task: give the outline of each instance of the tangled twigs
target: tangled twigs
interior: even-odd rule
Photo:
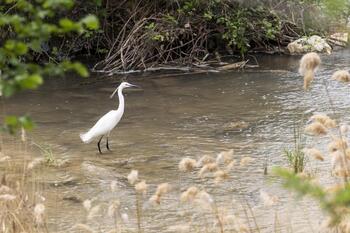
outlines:
[[[166,21],[164,15],[156,15],[141,19],[134,24],[131,29],[129,24],[133,24],[130,16],[119,33],[113,45],[106,58],[94,67],[95,70],[103,70],[104,72],[111,73],[122,70],[139,69],[145,69],[153,64],[168,64],[175,61],[184,64],[191,63],[196,60],[199,60],[206,55],[205,44],[210,31],[203,27],[194,30],[190,25],[185,27],[177,27]]]
[[[115,6],[121,12],[115,21],[117,32],[109,47],[109,51],[105,59],[95,65],[94,70],[98,72],[112,73],[136,70],[144,70],[161,66],[186,66],[193,67],[196,63],[200,64],[211,59],[216,59],[226,54],[239,54],[243,57],[248,51],[275,52],[279,51],[290,42],[300,36],[301,29],[290,20],[282,19],[276,14],[263,7],[249,7],[241,5],[234,1],[218,1],[197,5],[186,5],[186,2],[168,3],[162,5],[157,1],[152,2],[135,1],[125,9],[120,5]],[[115,9],[110,12],[117,12]]]

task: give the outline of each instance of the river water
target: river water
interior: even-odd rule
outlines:
[[[336,69],[350,69],[350,50],[344,50],[322,57],[323,63],[309,93],[302,91],[303,80],[297,73],[299,57],[273,56],[259,57],[260,68],[255,70],[197,74],[171,75],[150,74],[104,77],[96,75],[88,79],[69,77],[50,79],[37,91],[22,93],[3,103],[4,114],[20,114],[27,111],[35,120],[37,126],[29,135],[25,145],[16,137],[2,136],[4,154],[16,160],[30,160],[42,156],[40,151],[32,142],[51,148],[54,159],[68,161],[60,167],[40,167],[30,180],[38,185],[40,195],[44,195],[49,229],[54,232],[75,232],[72,228],[76,223],[85,223],[100,232],[106,232],[114,227],[114,221],[105,214],[111,201],[119,199],[121,203],[120,212],[128,214],[131,221],[124,224],[124,228],[135,228],[135,194],[132,186],[128,184],[126,177],[132,168],[138,170],[140,178],[150,184],[147,199],[153,194],[157,184],[167,182],[172,185],[172,190],[164,198],[159,206],[150,205],[145,199],[143,206],[142,226],[145,232],[170,232],[169,226],[192,223],[192,232],[203,232],[203,222],[208,225],[205,229],[212,229],[215,218],[209,220],[207,215],[188,205],[179,203],[180,192],[193,185],[207,190],[212,196],[221,211],[239,215],[246,222],[244,210],[251,209],[254,213],[254,219],[248,212],[251,227],[258,231],[253,220],[257,221],[261,233],[276,231],[287,232],[317,232],[322,216],[316,204],[309,200],[295,201],[294,196],[280,187],[280,181],[270,174],[264,175],[264,165],[268,165],[268,172],[274,166],[287,165],[282,151],[293,146],[293,125],[304,116],[308,117],[314,112],[324,112],[343,122],[349,122],[350,97],[349,86],[329,79]],[[247,156],[255,159],[248,167],[235,167],[227,181],[216,185],[211,178],[200,179],[196,172],[185,174],[178,171],[178,163],[184,156],[198,159],[204,155],[216,156],[219,152],[233,148],[237,160]],[[140,85],[141,89],[125,90],[126,108],[123,118],[110,137],[111,152],[106,152],[103,144],[104,155],[98,155],[96,143],[82,144],[78,135],[89,129],[105,113],[118,107],[117,99],[108,97],[118,85],[121,79]],[[327,185],[337,180],[330,175],[328,156],[325,162],[310,161],[307,167]],[[81,202],[87,199],[93,199],[93,206],[101,204],[101,211],[92,219],[88,220]],[[264,206],[260,199],[260,189],[278,197],[278,203],[273,206]],[[319,139],[307,138],[307,143],[325,150],[328,137]],[[332,115],[326,87],[336,108],[336,116]],[[117,182],[117,191],[111,192],[110,185],[113,180]],[[240,129],[230,126],[237,122],[244,122],[244,127]]]

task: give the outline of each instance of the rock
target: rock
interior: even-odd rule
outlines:
[[[230,122],[225,124],[223,128],[224,128],[224,131],[240,131],[248,128],[249,126],[250,125],[246,122],[242,121],[238,121],[234,122]]]
[[[82,200],[80,196],[73,194],[69,194],[71,195],[67,195],[63,196],[62,200],[69,201],[75,203],[82,203]]]
[[[310,52],[315,52],[331,54],[332,50],[331,46],[327,43],[325,39],[321,38],[320,36],[314,35],[315,36],[301,38],[292,42],[288,44],[287,48],[291,54],[300,54]]]

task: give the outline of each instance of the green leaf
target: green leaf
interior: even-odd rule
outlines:
[[[2,89],[3,94],[5,97],[9,97],[15,93],[16,89],[13,85],[9,84],[5,84]]]
[[[13,51],[15,47],[15,41],[13,40],[7,40],[5,43],[4,48],[8,50]]]
[[[38,40],[32,40],[29,45],[30,48],[34,51],[39,53],[42,52],[41,44],[41,40],[37,39]]]
[[[63,18],[65,19],[61,19],[59,22],[59,25],[66,31],[72,31],[77,29],[77,25],[74,22],[67,18]]]
[[[102,0],[94,0],[95,4],[100,7],[102,4]]]
[[[23,55],[27,53],[28,52],[28,48],[26,44],[21,42],[17,42],[15,47],[15,51],[17,55]]]
[[[44,0],[43,6],[44,8],[49,9],[53,8],[53,9],[55,8],[64,7],[69,9],[73,7],[74,3],[72,0],[46,0],[45,2]]]
[[[27,130],[29,130],[33,129],[34,125],[30,117],[26,116],[19,116],[21,117],[13,116],[6,116],[4,122],[5,127],[4,127],[10,134],[14,134],[18,129],[22,127]]]
[[[89,75],[89,73],[85,66],[78,62],[74,63],[73,64],[73,68],[80,76],[84,77],[88,77]]]
[[[22,42],[20,42],[13,40],[7,40],[5,43],[4,48],[20,56],[26,54],[28,52],[28,48],[26,44]]]
[[[20,86],[24,89],[34,89],[41,85],[43,82],[43,81],[42,77],[38,74],[32,74],[25,78],[20,80],[19,82]]]
[[[6,116],[5,119],[5,124],[7,125],[14,126],[18,124],[18,121],[16,116]]]
[[[89,15],[85,17],[80,21],[85,25],[86,25],[87,28],[91,30],[95,30],[99,28],[99,22],[97,17],[93,15]]]
[[[34,124],[31,119],[30,117],[26,116],[22,116],[18,118],[18,120],[21,125],[24,129],[29,130],[33,129],[34,125]]]

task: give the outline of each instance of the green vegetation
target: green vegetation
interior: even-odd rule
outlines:
[[[62,37],[68,33],[84,34],[84,33],[98,28],[98,21],[96,17],[92,15],[88,15],[79,21],[75,22],[67,18],[55,19],[55,12],[64,9],[70,9],[73,5],[73,1],[69,0],[63,1],[34,1],[36,2],[21,0],[17,1],[11,0],[7,0],[0,8],[0,25],[1,35],[0,40],[2,45],[0,48],[0,92],[2,96],[9,97],[20,91],[30,89],[34,89],[41,85],[45,76],[60,75],[69,70],[73,70],[84,77],[88,77],[88,71],[81,63],[64,60],[60,61],[51,56],[58,51],[56,47],[50,48],[49,44],[52,39],[56,37]],[[6,116],[4,130],[13,133],[19,128],[31,129],[33,124],[29,117],[25,116],[20,117],[12,116]]]
[[[343,220],[347,220],[349,212],[350,198],[350,185],[347,183],[343,185],[335,186],[331,189],[327,189],[316,182],[309,177],[305,177],[299,176],[292,172],[285,169],[277,168],[273,171],[282,178],[284,182],[284,187],[294,191],[301,196],[309,196],[313,198],[318,201],[322,209],[326,211],[329,214],[330,218],[328,223],[329,227],[340,227]],[[342,232],[348,232],[346,231],[339,231]]]
[[[56,164],[57,162],[53,154],[51,147],[48,145],[41,145],[36,143],[32,143],[40,149],[41,153],[44,158],[44,161],[48,166]]]
[[[302,138],[301,126],[295,126],[294,129],[294,148],[291,150],[285,149],[284,152],[286,158],[287,158],[289,165],[294,171],[294,173],[298,173],[303,172],[306,164],[306,158],[305,154],[303,150],[305,146],[303,136]]]
[[[59,74],[62,70],[75,69],[84,76],[86,72],[79,64],[62,61],[70,57],[91,54],[98,58],[105,57],[95,66],[96,70],[111,72],[139,69],[160,65],[187,65],[203,62],[209,59],[216,59],[218,55],[236,54],[244,57],[249,51],[263,51],[278,52],[291,41],[305,35],[319,34],[324,35],[335,28],[345,24],[350,12],[349,0],[326,0],[286,1],[284,5],[278,1],[192,0],[170,1],[159,0],[155,1],[124,1],[120,2],[100,1],[77,1],[73,5],[73,0],[63,1],[36,1],[8,0],[0,9],[1,15],[0,28],[2,41],[10,40],[2,46],[6,53],[11,52],[14,57],[26,57],[25,62],[48,62],[54,64],[38,71],[32,66],[22,68],[29,71],[25,77],[20,77],[20,81],[8,82],[2,93],[7,96],[18,90],[26,88],[34,88],[42,82],[41,77],[48,73]],[[96,18],[90,14],[96,15],[101,23],[101,28],[97,30],[98,24]],[[6,60],[9,54],[1,56]],[[55,64],[58,60],[60,65]],[[3,73],[7,73],[1,68]]]
[[[236,54],[244,57],[249,51],[265,51],[276,52],[280,50],[291,41],[305,35],[319,34],[324,35],[335,28],[345,25],[350,12],[349,0],[338,0],[334,1],[326,0],[288,1],[282,5],[279,1],[275,1],[195,0],[167,1],[162,0],[137,2],[131,1],[114,2],[106,1],[76,1],[75,6],[72,1],[38,1],[38,3],[29,3],[25,1],[9,1],[1,8],[3,19],[9,25],[19,24],[20,20],[33,20],[34,24],[23,25],[27,28],[33,27],[41,29],[36,31],[30,30],[35,35],[27,45],[8,43],[9,48],[16,49],[20,53],[33,54],[31,60],[40,61],[47,59],[52,62],[78,55],[92,54],[99,58],[104,57],[94,68],[107,72],[113,72],[134,69],[141,69],[162,64],[167,65],[189,65],[207,60],[216,58],[215,54],[225,55],[230,54]],[[28,83],[22,82],[22,86],[36,87],[40,82],[40,78],[31,75]],[[87,29],[96,29],[98,25],[96,20],[92,15],[75,22],[67,18],[77,19],[93,13],[101,21],[101,29],[92,31]],[[11,38],[11,30],[7,27],[2,26],[2,40]],[[11,85],[3,94],[9,94],[20,87]],[[64,63],[62,69],[80,69]],[[75,36],[67,35],[74,32]],[[62,11],[63,7],[69,11]],[[41,23],[45,27],[38,27]],[[45,75],[44,69],[41,75]]]
[[[184,1],[143,1],[138,4],[114,5],[114,12],[118,11],[122,15],[127,15],[131,17],[125,17],[114,20],[114,16],[110,17],[107,10],[108,25],[115,25],[118,33],[112,36],[113,40],[109,46],[110,50],[105,59],[96,65],[94,69],[114,73],[112,72],[134,69],[145,69],[150,66],[165,65],[191,65],[195,63],[202,63],[209,59],[215,59],[218,55],[236,54],[244,57],[249,51],[278,52],[290,42],[303,36],[316,34],[325,35],[335,28],[345,24],[350,10],[347,0],[338,0],[334,3],[326,0],[310,1],[288,1],[284,4],[280,4],[280,1],[244,1],[212,0],[208,1],[194,0],[186,0]],[[336,21],[333,14],[337,15]]]

